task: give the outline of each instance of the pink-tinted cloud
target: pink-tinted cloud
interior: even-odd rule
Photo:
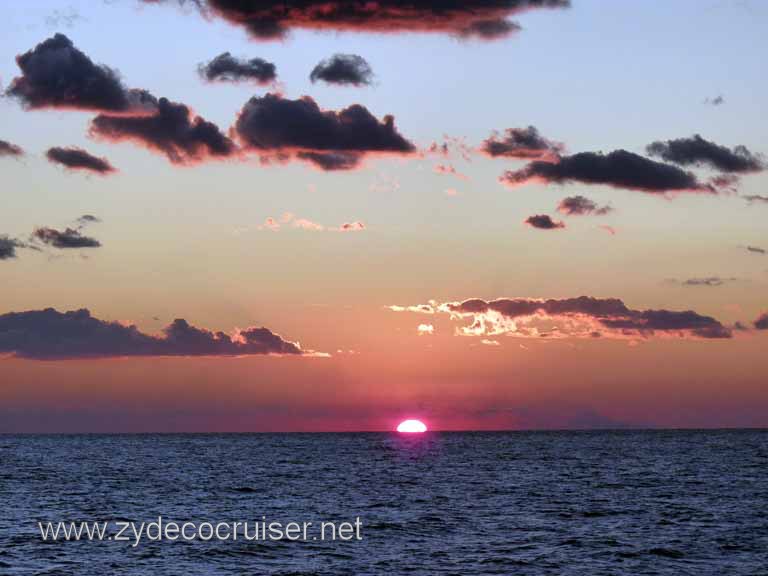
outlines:
[[[355,222],[344,223],[340,226],[338,230],[342,232],[352,232],[361,231],[365,229],[366,227],[364,223],[359,221],[353,221]]]
[[[419,336],[429,335],[433,335],[435,330],[433,325],[429,324],[419,324],[417,328],[417,332]]]
[[[197,3],[205,11],[246,29],[252,38],[259,40],[283,39],[292,29],[327,30],[342,32],[393,33],[441,33],[463,38],[474,38],[482,40],[494,40],[506,37],[520,29],[519,24],[508,19],[526,10],[548,8],[567,8],[570,4],[569,0],[470,0],[462,2],[448,2],[437,0],[378,0],[374,2],[367,0],[267,0],[255,2],[245,2],[237,0],[201,0]],[[143,0],[148,3],[156,3],[164,0]]]
[[[484,141],[480,149],[481,152],[491,157],[501,157],[521,159],[556,161],[565,148],[562,143],[549,140],[543,137],[533,125],[526,128],[514,128],[506,129],[502,135],[495,131],[489,139]]]
[[[396,130],[393,116],[385,116],[381,121],[363,106],[356,104],[338,111],[321,109],[313,99],[307,96],[293,101],[271,93],[262,97],[254,96],[243,107],[232,130],[245,149],[258,154],[266,160],[274,159],[283,162],[296,158],[309,162],[321,170],[349,170],[355,168],[367,157],[378,155],[408,156],[416,153],[416,147]]]
[[[465,180],[469,178],[466,175],[459,172],[456,169],[451,163],[443,164],[441,163],[434,166],[434,172],[440,174],[450,175]]]
[[[153,151],[164,154],[175,165],[191,165],[208,159],[217,158],[221,159],[235,156],[238,152],[236,145],[211,122],[193,114],[187,106],[161,98],[154,113],[133,116],[100,114],[91,122],[90,135],[100,139],[117,142],[128,141],[137,143]]]
[[[4,140],[0,140],[0,157],[14,157],[18,158],[24,155],[24,152],[22,148],[16,145]]]
[[[426,150],[426,153],[446,157],[457,156],[470,163],[475,152],[471,146],[467,144],[464,138],[446,135],[443,135],[443,142],[432,142]]]
[[[562,214],[570,216],[579,215],[605,215],[609,213],[613,210],[610,205],[600,206],[590,199],[580,195],[563,198],[556,209]]]
[[[439,313],[448,314],[454,321],[469,322],[456,330],[459,335],[489,337],[504,335],[525,338],[648,338],[656,336],[670,336],[683,338],[714,339],[732,338],[732,330],[713,318],[690,311],[673,311],[661,309],[637,310],[629,308],[620,299],[582,297],[559,299],[506,298],[489,301],[474,299],[458,302],[432,303],[413,306],[391,306],[389,310],[432,314]]]
[[[61,147],[52,147],[46,152],[46,156],[50,162],[63,166],[67,169],[73,171],[83,171],[103,175],[108,175],[117,171],[106,158],[94,156],[82,148],[72,147],[65,148]]]
[[[343,223],[338,226],[326,226],[317,222],[304,218],[297,217],[292,213],[286,212],[278,219],[271,217],[267,218],[259,228],[261,230],[270,230],[274,232],[280,231],[284,227],[315,232],[357,232],[365,230],[366,226],[363,222],[357,221]]]

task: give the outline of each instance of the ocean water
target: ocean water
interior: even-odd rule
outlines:
[[[603,431],[591,432],[429,433],[418,437],[383,433],[339,434],[0,436],[0,574],[93,575],[302,574],[489,575],[493,574],[768,575],[768,431]],[[36,522],[86,520],[152,522],[159,516],[168,521],[330,521],[361,521],[360,539],[326,541],[143,541],[136,545],[122,541],[43,541]]]

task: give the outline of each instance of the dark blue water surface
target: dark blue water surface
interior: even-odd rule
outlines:
[[[768,575],[768,431],[624,431],[620,432],[438,433],[407,437],[390,434],[0,436],[0,574],[140,575],[251,574],[579,574]],[[236,521],[268,519],[285,522],[362,520],[361,540],[274,542],[222,541],[144,541],[134,548],[130,542],[43,542],[37,527],[37,521],[84,520],[151,522],[159,515],[170,521]]]

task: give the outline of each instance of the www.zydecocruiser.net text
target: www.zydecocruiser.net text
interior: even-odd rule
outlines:
[[[259,520],[241,521],[182,521],[167,521],[160,516],[155,520],[147,522],[119,521],[57,521],[36,523],[43,541],[95,541],[128,542],[134,548],[143,542],[206,541],[347,541],[362,540],[362,521],[358,516],[352,521],[288,522],[270,521],[263,517]]]

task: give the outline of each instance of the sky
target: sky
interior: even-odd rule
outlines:
[[[284,2],[262,2],[277,12],[233,13],[228,0],[41,1],[33,3],[0,2],[0,159],[4,203],[0,215],[0,432],[218,432],[391,430],[404,418],[422,418],[433,430],[631,427],[747,427],[768,425],[768,315],[768,186],[765,111],[768,87],[761,58],[768,5],[757,1],[692,0],[612,3],[601,0],[482,0],[457,4],[417,1],[393,14],[387,1],[372,11],[354,0],[327,3],[330,13],[313,11],[317,2],[295,0],[293,16],[279,12]]]

